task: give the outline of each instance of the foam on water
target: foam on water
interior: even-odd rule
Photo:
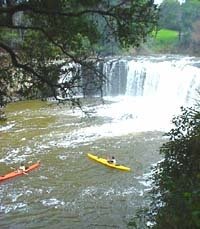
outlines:
[[[200,68],[195,66],[199,64],[199,60],[188,57],[181,57],[177,56],[173,60],[167,57],[159,58],[154,57],[150,58],[140,58],[129,60],[122,60],[114,59],[104,64],[104,72],[108,78],[109,83],[106,87],[107,93],[109,96],[118,87],[120,93],[122,86],[126,82],[125,94],[122,96],[110,96],[103,98],[111,103],[93,107],[93,116],[104,119],[103,124],[94,124],[84,127],[79,127],[79,129],[71,132],[65,141],[59,141],[58,144],[63,146],[76,145],[80,143],[85,144],[100,138],[120,136],[134,133],[150,131],[159,131],[166,132],[170,130],[173,126],[171,122],[173,117],[179,114],[181,106],[193,106],[198,96],[197,92],[200,87]],[[73,115],[80,117],[84,115],[79,111],[74,111]],[[122,63],[127,67],[125,72],[124,67],[120,67]],[[84,110],[90,110],[86,106]],[[121,77],[114,77],[116,75]]]
[[[0,127],[0,132],[6,131],[14,127],[15,125],[16,124],[12,123],[10,124],[9,124],[5,126]]]
[[[95,117],[104,120],[102,124],[96,124],[92,123],[85,127],[79,127],[79,129],[71,131],[70,133],[59,133],[54,135],[54,138],[49,141],[50,146],[55,145],[61,147],[67,147],[71,146],[75,147],[81,144],[89,144],[93,141],[95,141],[98,139],[109,137],[116,137],[125,135],[130,134],[134,134],[139,132],[154,131],[168,131],[172,126],[171,120],[174,114],[179,110],[177,106],[173,106],[169,107],[159,101],[152,98],[136,97],[129,97],[126,96],[122,97],[114,97],[116,98],[107,97],[106,99],[112,102],[111,104],[107,104],[96,106],[93,115]],[[79,112],[75,112],[72,114],[81,117]]]

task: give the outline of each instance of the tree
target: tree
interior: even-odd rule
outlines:
[[[158,24],[160,29],[164,28],[166,29],[177,30],[179,33],[179,39],[181,36],[181,6],[179,1],[177,0],[165,0],[161,3],[160,7],[160,11],[159,15],[160,15]]]
[[[191,40],[191,35],[193,24],[194,22],[199,20],[200,16],[200,4],[199,0],[186,0],[184,4],[182,4],[181,9],[182,13],[181,24],[182,30],[184,34],[182,41],[182,46],[184,46],[184,48],[189,48],[191,44],[192,38]]]
[[[191,228],[196,229],[200,228],[200,156],[199,152],[200,144],[200,112],[198,106],[196,109],[192,108],[182,108],[182,114],[172,120],[175,126],[167,135],[169,137],[169,141],[160,148],[160,152],[164,157],[163,161],[156,166],[153,178],[153,188],[151,192],[152,198],[150,213],[150,220],[155,224],[151,227],[154,229],[178,229],[176,228],[186,229]]]
[[[102,81],[103,77],[95,66],[99,56],[101,55],[101,43],[108,43],[114,39],[116,43],[122,47],[138,46],[155,27],[157,20],[157,7],[152,0],[118,0],[114,1],[110,0],[37,0],[0,0],[0,58],[1,62],[0,77],[0,106],[4,105],[10,96],[11,99],[15,95],[19,95],[27,97],[36,96],[47,96],[52,93],[56,98],[58,89],[68,97],[73,99],[74,94],[79,90],[84,90],[82,83],[81,73],[76,66],[83,66],[90,74],[90,79],[97,84],[97,88],[101,90]],[[58,81],[61,74],[63,80]]]
[[[199,48],[200,46],[200,20],[196,21],[193,23],[191,37],[192,43],[191,47],[193,51],[193,53],[200,54]]]

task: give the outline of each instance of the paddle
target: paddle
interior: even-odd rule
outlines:
[[[11,169],[16,170],[16,168],[12,167],[10,167]]]

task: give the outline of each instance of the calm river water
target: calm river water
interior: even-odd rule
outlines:
[[[165,140],[163,136],[164,128],[165,119],[164,115],[160,115],[161,121],[156,117],[152,121],[151,108],[147,113],[142,108],[140,102],[134,100],[128,101],[121,98],[115,101],[108,100],[105,104],[91,102],[83,108],[94,112],[88,117],[79,110],[72,111],[68,105],[60,105],[37,101],[19,102],[11,104],[6,108],[7,121],[0,124],[0,173],[4,174],[11,170],[11,166],[17,167],[21,161],[28,163],[40,160],[42,164],[40,168],[26,175],[16,178],[0,184],[0,229],[51,228],[67,228],[71,229],[82,228],[119,228],[124,229],[135,214],[136,210],[145,204],[144,194],[150,188],[145,179],[147,174],[151,171],[150,166],[160,160],[159,148]],[[124,172],[108,168],[87,158],[88,151],[103,157],[115,155],[118,162],[132,168],[130,172]],[[159,129],[156,125],[163,128]]]

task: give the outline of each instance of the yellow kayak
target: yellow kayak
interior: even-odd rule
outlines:
[[[95,160],[96,161],[112,168],[113,168],[125,171],[130,171],[130,168],[119,164],[115,164],[109,163],[106,159],[96,156],[92,154],[88,153],[87,156],[91,159]]]

